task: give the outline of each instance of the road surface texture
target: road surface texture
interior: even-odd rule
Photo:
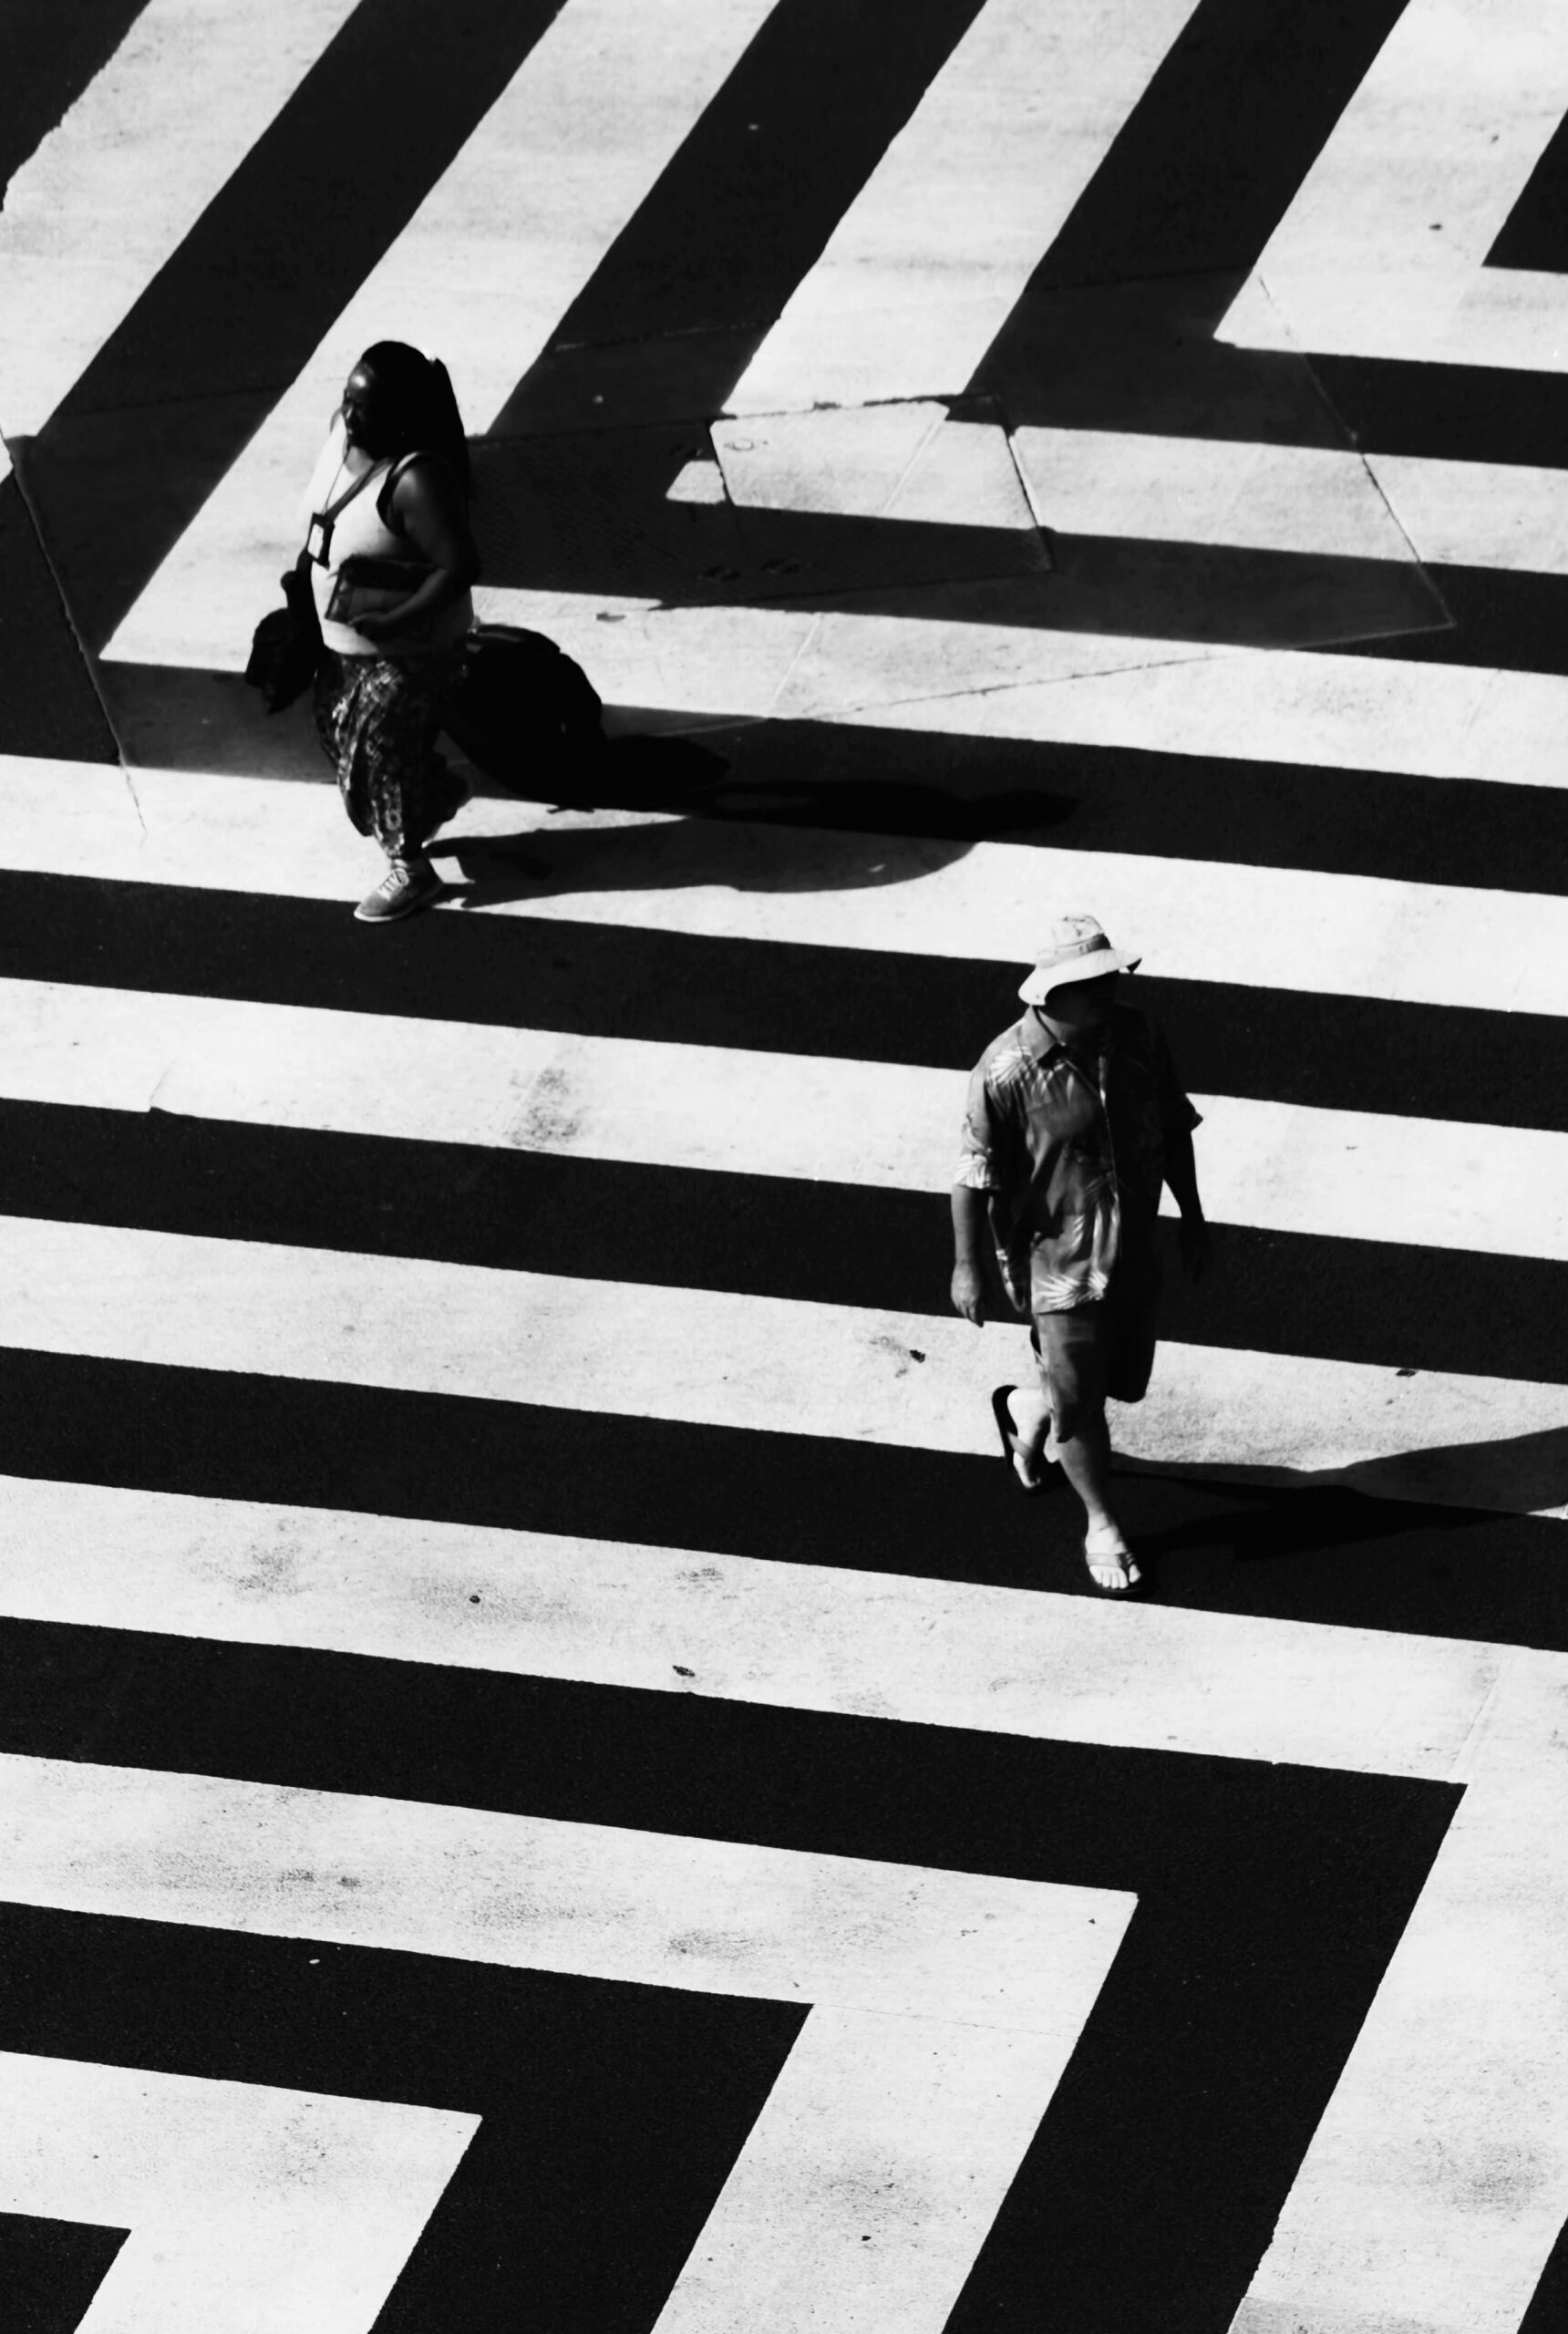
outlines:
[[[1557,0],[11,0],[0,20],[0,2280],[26,2334],[1562,2334],[1568,2326],[1568,17]],[[1150,1399],[1115,1417],[1123,1502],[1150,1587],[1130,1605],[1090,1595],[1069,1498],[1018,1499],[995,1451],[988,1391],[1027,1367],[1021,1332],[951,1313],[946,1203],[965,1080],[1053,916],[1083,909],[1130,949],[1194,1097],[1218,1273],[1171,1286]],[[441,354],[472,431],[483,615],[550,634],[604,697],[609,744],[530,800],[488,781],[436,844],[440,904],[381,931],[349,915],[378,862],[344,821],[303,704],[270,720],[240,677],[345,372],[383,336]]]

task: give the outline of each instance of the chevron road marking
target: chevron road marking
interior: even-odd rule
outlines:
[[[1091,2009],[1134,1908],[1130,1895],[503,1814],[138,1770],[9,1758],[0,1762],[0,1898],[88,1913],[365,1946],[810,2006],[808,2019],[660,2317],[666,2334],[747,2324],[775,2333],[884,2323],[939,2334]],[[867,2189],[879,2193],[885,2243],[861,2247]]]
[[[952,1583],[439,1523],[15,1480],[4,1486],[17,1523],[0,1556],[0,1611],[94,1627],[160,1630],[669,1691],[677,1662],[707,1697],[1054,1740],[1458,1781],[1467,1792],[1308,2153],[1237,2327],[1269,2334],[1292,2325],[1512,2334],[1568,2208],[1568,1978],[1556,1947],[1568,1899],[1568,1848],[1562,1833],[1568,1658],[1513,1647],[1146,1606],[1120,1607]],[[20,1855],[0,1868],[0,1894],[108,1910],[250,1926],[253,1900],[220,1857],[187,1905],[123,1890],[155,1886],[180,1897],[201,1867],[166,1855],[155,1877],[136,1882],[150,1833],[170,1849],[214,1798],[225,1851],[241,1808],[255,1820],[263,1871],[290,1861],[271,1809],[286,1796],[210,1781],[8,1761],[21,1775]],[[291,1933],[338,1935],[359,1917],[463,1921],[435,1889],[338,1891],[333,1846],[302,1812],[319,1900],[292,1880],[279,1895]],[[388,1825],[381,1853],[424,1854]],[[424,1927],[384,1940],[438,1950]],[[449,1811],[408,1811],[427,1833]],[[659,1895],[633,1950],[665,1915]],[[788,1993],[784,1971],[755,1976]]]
[[[722,1172],[793,1177],[880,1188],[945,1192],[953,1177],[963,1081],[949,1071],[890,1063],[579,1035],[179,995],[0,979],[0,1094],[15,1100],[500,1148]],[[1568,1261],[1568,1136],[1553,1131],[1451,1122],[1205,1095],[1195,1098],[1210,1130],[1201,1141],[1206,1209],[1213,1221],[1278,1230]]]
[[[1568,26],[1554,0],[1410,0],[1219,329],[1218,337],[1245,346],[1546,371],[1568,370],[1568,284],[1560,274],[1485,267],[1486,254],[1568,107]]]
[[[36,435],[354,11],[356,0],[277,0],[267,11],[263,38],[253,14],[224,0],[147,0],[114,56],[10,181],[0,218],[0,305],[13,321],[0,353],[0,424],[9,435]]]
[[[161,662],[188,610],[215,590],[226,598],[226,571],[249,561],[271,580],[278,564],[273,539],[290,530],[341,384],[359,354],[401,319],[399,329],[448,362],[469,429],[484,432],[769,14],[775,0],[713,0],[696,11],[684,0],[569,0],[403,232],[358,289],[293,385],[181,540],[115,636],[114,656]]]
[[[1568,898],[1136,854],[852,834],[758,824],[613,814],[556,820],[541,806],[486,800],[464,811],[459,837],[434,845],[438,862],[462,880],[465,838],[517,837],[545,873],[475,857],[473,870],[521,897],[480,899],[485,912],[691,934],[1027,965],[1045,923],[1057,908],[1087,906],[1161,976],[1498,1010],[1568,1015]],[[0,758],[0,864],[16,870],[312,899],[355,899],[377,857],[347,826],[332,790],[292,782]]]
[[[80,2325],[81,2334],[367,2334],[480,2122],[477,2115],[159,2072],[155,2071],[0,2052],[0,2210],[48,2218],[129,2229]]]
[[[818,404],[841,406],[955,392],[965,386],[1171,46],[1192,15],[1194,0],[1065,0],[1044,15],[1033,0],[988,0],[834,232],[820,259],[790,299],[728,401],[736,414]]]
[[[986,1393],[1001,1358],[1023,1347],[958,1320],[786,1299],[25,1218],[0,1217],[0,1298],[7,1341],[16,1348],[173,1367],[289,1377],[957,1453],[988,1451],[994,1440]],[[1336,1479],[1389,1495],[1517,1512],[1566,1513],[1561,1451],[1568,1441],[1568,1387],[1173,1343],[1166,1344],[1150,1398],[1118,1413],[1117,1448],[1129,1458],[1264,1482]]]

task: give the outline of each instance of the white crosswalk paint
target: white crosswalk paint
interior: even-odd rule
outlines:
[[[1033,0],[988,0],[851,207],[730,396],[734,413],[947,395],[963,389],[1192,9],[1195,0],[1063,0],[1044,13]]]
[[[1568,287],[1559,274],[1485,267],[1486,255],[1568,105],[1568,26],[1554,0],[1410,0],[1220,328],[1219,337],[1250,346],[1547,371],[1568,370]]]
[[[475,2114],[188,2076],[149,2069],[0,2052],[0,2210],[129,2231],[78,2325],[81,2334],[367,2334],[480,2121]]]
[[[774,0],[715,0],[695,11],[683,0],[569,0],[396,242],[362,284],[294,384],[199,514],[119,628],[108,653],[135,661],[206,663],[170,650],[212,593],[225,600],[235,563],[265,576],[253,604],[264,607],[275,584],[277,537],[298,537],[297,511],[341,384],[361,350],[390,333],[442,355],[470,431],[488,430],[520,379],[770,12]]]
[[[468,913],[461,886],[480,876],[484,913],[1026,966],[1051,915],[1087,907],[1161,976],[1503,1011],[1568,1014],[1568,898],[1127,853],[945,842],[670,818],[551,819],[543,807],[490,800],[465,810],[453,841],[437,840],[437,862],[459,881],[452,910]],[[0,864],[11,869],[305,898],[355,900],[378,862],[348,827],[330,790],[282,781],[138,769],[129,779],[100,766],[0,758]],[[467,837],[518,837],[521,859],[463,858]]]
[[[1041,523],[1064,533],[1221,545],[1313,556],[1433,563],[1553,574],[1568,573],[1568,470],[1207,439],[1028,427],[1015,431],[1012,443]]]
[[[725,1292],[598,1280],[26,1218],[0,1217],[0,1313],[17,1348],[212,1370],[250,1372],[966,1454],[995,1447],[986,1389],[1027,1360],[1020,1332],[978,1332],[955,1317],[892,1313]],[[1370,1492],[1511,1511],[1568,1513],[1568,1387],[1170,1343],[1148,1400],[1118,1413],[1117,1447],[1131,1459],[1258,1481],[1345,1480]]]
[[[1273,2334],[1292,2323],[1512,2332],[1568,2206],[1568,1988],[1555,1947],[1568,1888],[1560,1824],[1568,1660],[1511,1647],[1142,1606],[1115,1607],[957,1584],[343,1513],[13,1481],[4,1486],[18,1523],[0,1554],[0,1611],[92,1626],[160,1628],[241,1641],[290,1644],[1066,1740],[1458,1780],[1467,1793],[1298,2178],[1239,2326]],[[268,1873],[289,1861],[273,1807],[304,1797],[203,1781],[8,1761],[23,1809],[0,1891],[27,1900],[249,1926]],[[310,1830],[314,1898],[294,1874],[261,1916],[295,1933],[342,1935],[345,1920],[405,1924],[385,1941],[436,1951],[426,1920],[459,1931],[488,1882],[465,1864],[455,1907],[424,1869],[429,1827],[453,1812],[410,1810],[422,1837],[376,1831],[378,1886],[346,1895],[335,1886],[336,1843]],[[675,1915],[685,1876],[662,1874],[657,1846],[636,1874],[634,1958]],[[232,1864],[179,1862],[180,1838],[206,1820],[205,1839],[256,1841],[250,1886],[235,1887]],[[731,1989],[789,1990],[789,1969],[755,1968],[748,1954]],[[388,1852],[422,1867],[418,1885],[386,1883]],[[683,1952],[674,1978],[655,1963],[656,1982],[703,1983]],[[188,1876],[206,1870],[193,1902],[181,1898]],[[540,1885],[529,1904],[556,1905],[555,1890]],[[562,1907],[546,1952],[571,1928]],[[674,1663],[696,1674],[676,1689]]]
[[[599,597],[480,588],[485,616],[547,632],[588,669],[607,703],[715,716],[855,720],[966,736],[996,737],[1545,787],[1568,785],[1568,680],[1558,675],[1313,651],[1202,645],[1177,638],[1062,631],[1007,622],[1010,586],[985,586],[986,621],[948,622],[946,597],[910,590],[888,615],[756,609],[653,609]],[[189,658],[171,638],[170,662],[203,661],[236,669],[249,632],[237,619],[220,628],[217,604],[190,617],[205,626],[206,658]],[[1027,616],[1049,614],[1050,578],[1027,578]],[[272,579],[251,573],[247,607],[263,604]]]
[[[0,306],[10,321],[0,352],[0,428],[12,436],[36,435],[196,222],[349,16],[356,0],[274,0],[261,40],[253,14],[222,0],[146,0],[112,58],[10,180],[0,218]]]
[[[735,1174],[760,1174],[934,1193],[946,1190],[954,1174],[963,1079],[948,1071],[898,1064],[665,1043],[156,993],[0,979],[0,1093],[15,1100],[529,1151]],[[1201,1170],[1207,1211],[1216,1223],[1568,1262],[1568,1136],[1553,1131],[1447,1122],[1202,1095]]]
[[[0,1761],[0,1896],[83,1912],[336,1942],[799,2004],[810,2013],[659,2320],[675,2334],[746,2325],[774,2334],[848,2334],[872,2321],[939,2334],[1098,1995],[1134,1907],[1130,1895],[464,1809],[137,1770],[14,1758]],[[870,2259],[862,2250],[867,2188],[880,2197]]]
[[[1176,638],[1047,629],[1034,620],[1049,611],[1050,578],[1033,576],[1016,585],[982,585],[985,621],[950,621],[948,594],[910,588],[885,616],[841,612],[818,615],[793,608],[662,607],[610,594],[575,594],[480,585],[475,598],[482,618],[544,631],[586,668],[606,703],[706,716],[861,720],[977,737],[1003,737],[1557,788],[1568,783],[1568,680],[1558,675],[1311,651],[1202,645]],[[106,653],[108,658],[241,671],[258,610],[275,600],[278,566],[293,552],[288,501],[280,477],[272,498],[231,541],[208,544],[200,574],[166,569]]]
[[[1455,1640],[1163,1607],[1032,1595],[967,1583],[358,1513],[0,1476],[10,1527],[0,1542],[0,1613],[26,1619],[341,1653],[1013,1735],[1441,1780],[1451,1776],[1511,1650]]]

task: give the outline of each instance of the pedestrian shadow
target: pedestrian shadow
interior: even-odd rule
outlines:
[[[634,813],[619,825],[529,827],[513,834],[438,837],[428,848],[459,905],[480,909],[533,898],[704,888],[755,893],[816,893],[883,887],[918,880],[964,858],[975,846],[968,834],[903,834],[759,820],[737,809],[731,816],[696,815],[704,790],[711,790],[713,772],[686,757],[676,764],[664,755],[657,798],[610,805]],[[684,801],[673,790],[671,769],[686,790]],[[671,740],[635,741],[661,748]]]
[[[1461,1519],[1480,1513],[1529,1515],[1568,1510],[1568,1425],[1486,1442],[1436,1447],[1385,1455],[1336,1469],[1306,1470],[1280,1466],[1222,1465],[1118,1457],[1118,1468],[1137,1473],[1211,1482],[1247,1490],[1294,1490],[1358,1492],[1367,1499],[1424,1508]],[[1149,1541],[1151,1550],[1159,1549],[1158,1532]]]

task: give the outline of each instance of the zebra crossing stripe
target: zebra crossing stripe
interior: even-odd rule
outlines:
[[[1568,292],[1558,275],[1486,268],[1487,253],[1568,105],[1568,36],[1552,0],[1411,0],[1220,327],[1219,337],[1254,346],[1555,372],[1568,369]]]
[[[830,237],[822,256],[790,300],[727,401],[733,413],[940,395],[963,390],[1171,43],[1192,14],[1195,0],[1071,0],[1044,19],[1029,0],[988,0]]]
[[[1025,427],[1012,433],[1013,447],[1041,522],[1064,533],[1235,546],[1324,557],[1404,560],[1542,574],[1568,573],[1568,470],[1500,462],[1467,462],[1333,448],[1288,446],[1117,431]]]
[[[217,1120],[730,1173],[789,1177],[882,1189],[944,1193],[954,1174],[962,1080],[951,1072],[909,1065],[645,1041],[119,989],[0,980],[0,1096],[76,1107],[171,1112]],[[1483,1126],[1200,1094],[1202,1179],[1211,1220],[1289,1232],[1568,1262],[1568,1136],[1542,1130]]]
[[[32,1218],[0,1217],[0,1280],[8,1342],[18,1348],[208,1371],[250,1373],[962,1454],[994,1447],[987,1391],[998,1374],[1023,1366],[1022,1338],[950,1318],[701,1288],[614,1281]],[[1118,1414],[1121,1454],[1170,1472],[1189,1468],[1255,1482],[1341,1481],[1388,1496],[1519,1513],[1565,1513],[1552,1455],[1568,1433],[1568,1386],[1169,1342],[1147,1401]]]
[[[485,430],[769,13],[773,0],[723,0],[695,13],[680,0],[570,0],[398,238],[364,282],[267,420],[196,518],[115,635],[114,656],[164,663],[169,640],[233,563],[275,570],[274,537],[290,523],[346,373],[363,348],[389,335],[409,337],[447,360],[469,430]]]
[[[284,2334],[305,2324],[324,2334],[358,2334],[373,2323],[480,2123],[477,2115],[8,2051],[0,2053],[5,2113],[0,2127],[0,2210],[44,2217],[129,2229],[80,2325],[89,2334],[199,2334],[220,2324],[243,2334]]]
[[[10,1900],[105,1915],[369,1947],[809,2005],[806,2023],[660,2317],[665,2328],[864,2326],[869,2314],[939,2334],[1075,2045],[1134,1910],[1131,1895],[506,1814],[129,1769],[7,1758],[0,1829],[0,1894]],[[878,2200],[877,2243],[863,2251],[868,2191]]]
[[[1123,1607],[946,1579],[356,1512],[9,1476],[0,1478],[13,1527],[0,1545],[0,1611],[9,1617],[332,1652],[1047,1740],[1444,1781],[1450,1779],[1512,1653],[1506,1647],[1143,1604]]]
[[[0,425],[11,436],[36,436],[350,15],[356,0],[283,0],[268,13],[268,37],[258,41],[254,18],[218,0],[147,0],[115,55],[12,180],[0,219],[0,303],[13,320],[0,359]]]
[[[485,914],[1024,966],[1033,959],[1044,923],[1060,907],[1088,907],[1161,977],[1515,1013],[1568,1015],[1568,900],[1553,895],[1106,852],[883,837],[738,823],[611,814],[573,822],[551,821],[542,807],[490,800],[469,806],[459,836],[435,845],[439,868],[473,885]],[[374,861],[325,790],[289,782],[9,759],[0,768],[6,812],[0,862],[14,870],[318,900],[356,898]],[[510,863],[490,854],[485,838],[521,838],[521,857]]]
[[[19,1485],[21,1530],[4,1559],[4,1607],[112,1628],[152,1584],[170,1597],[166,1625],[189,1633],[518,1671],[1053,1740],[1455,1780],[1466,1792],[1296,2180],[1240,2324],[1376,2323],[1516,2326],[1568,2204],[1568,2109],[1554,2071],[1568,2047],[1568,1991],[1552,1947],[1568,1896],[1568,1853],[1558,1843],[1564,1657],[1513,1648],[1141,1607],[1116,1608],[944,1583],[441,1525],[52,1485]],[[0,1894],[28,1904],[505,1959],[688,1986],[810,1995],[810,1960],[850,1936],[886,1957],[899,2017],[941,2015],[909,1989],[942,1966],[941,1918],[967,1926],[977,1903],[1002,1914],[980,1933],[1030,1968],[1005,2019],[1025,2024],[1057,1966],[1017,1925],[1023,1884],[542,1822],[192,1776],[10,1757]],[[817,1866],[881,1875],[899,1919],[935,1931],[934,1946],[907,1945],[812,1882]],[[864,1961],[847,1982],[851,2010],[872,2010]],[[799,1877],[787,1885],[742,1885],[776,1861]],[[989,2024],[997,2013],[973,1995],[959,2014]]]

